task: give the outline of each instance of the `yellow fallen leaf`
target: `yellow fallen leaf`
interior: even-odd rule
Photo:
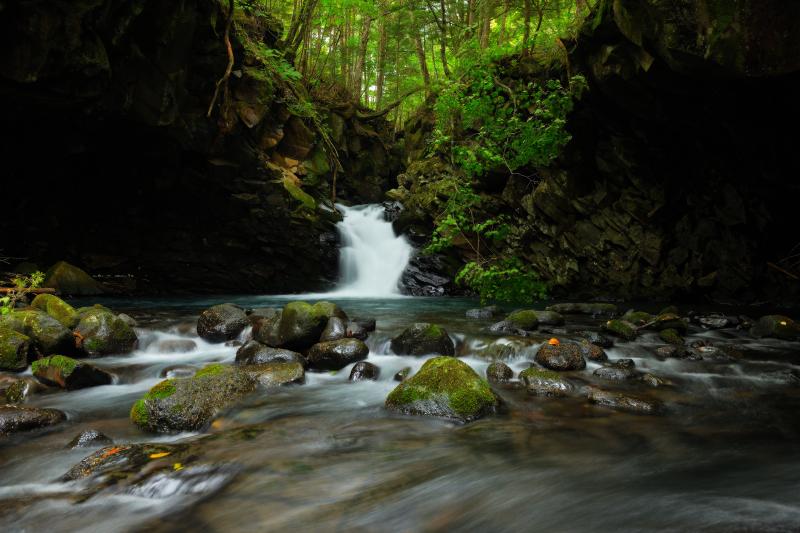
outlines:
[[[785,321],[780,321],[780,325],[785,326],[787,325],[787,322]]]
[[[158,453],[154,453],[149,455],[149,458],[154,459],[165,457],[171,454],[171,452],[162,452]]]
[[[178,463],[174,463],[173,468],[176,471],[183,469],[183,465],[181,463],[177,462]]]

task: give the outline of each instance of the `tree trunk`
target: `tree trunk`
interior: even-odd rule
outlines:
[[[421,36],[420,28],[416,26],[414,13],[412,9],[411,14],[411,26],[416,54],[419,62],[420,70],[427,93],[431,83],[430,74],[427,65],[426,55]]]
[[[359,48],[356,59],[356,63],[352,75],[352,82],[353,94],[357,101],[361,102],[362,76],[363,78],[370,30],[372,17],[365,15],[362,20],[361,33],[361,38]]]
[[[385,77],[386,50],[388,38],[387,32],[386,15],[382,13],[379,28],[379,39],[377,57],[377,63],[376,67],[377,71],[376,78],[376,92],[375,107],[377,110],[380,106],[383,96]]]

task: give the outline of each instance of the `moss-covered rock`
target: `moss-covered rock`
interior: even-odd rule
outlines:
[[[655,318],[652,314],[642,311],[638,311],[631,309],[626,312],[622,317],[622,321],[623,320],[639,326],[646,324],[650,322]]]
[[[59,293],[63,294],[81,296],[98,295],[104,292],[101,285],[88,274],[81,269],[64,261],[60,261],[55,264],[46,272],[43,286],[56,289]]]
[[[505,321],[509,323],[516,328],[529,331],[534,330],[539,326],[539,320],[535,310],[519,310],[513,312],[506,317]]]
[[[93,386],[110,384],[113,380],[111,374],[92,365],[61,355],[53,355],[33,362],[31,369],[34,376],[47,385],[56,386],[69,390],[79,389]]]
[[[48,294],[39,294],[33,300],[31,304],[33,308],[39,309],[45,312],[66,327],[72,329],[78,324],[79,318],[78,314],[74,307],[65,302],[61,299],[54,295]]]
[[[672,345],[679,346],[684,346],[684,339],[677,330],[673,329],[664,329],[659,332],[659,337],[665,342]]]
[[[353,338],[345,338],[337,340],[322,342],[316,344],[311,347],[308,352],[306,358],[307,365],[309,369],[320,370],[338,370],[350,364],[367,358],[370,350],[364,342]]]
[[[519,378],[524,384],[529,393],[540,396],[557,397],[566,396],[573,390],[573,386],[561,375],[557,372],[536,367],[531,367],[520,372]]]
[[[403,331],[401,334],[393,338],[390,345],[393,352],[399,355],[427,355],[434,354],[452,356],[455,354],[455,345],[445,329],[435,324],[427,323],[414,323]]]
[[[272,387],[293,384],[302,384],[305,380],[305,372],[303,366],[300,362],[269,362],[269,363],[246,365],[242,367],[242,370],[247,373],[257,381],[259,385],[266,387]]]
[[[669,313],[659,315],[652,320],[653,324],[648,327],[657,331],[661,331],[667,329],[673,329],[678,331],[679,333],[684,334],[688,331],[688,321],[687,321],[676,314]]]
[[[494,412],[499,406],[499,401],[487,383],[467,364],[455,358],[449,357],[437,357],[427,361],[414,376],[405,380],[390,393],[385,402],[386,408],[406,414],[442,417],[468,422]]]
[[[613,335],[629,341],[633,340],[637,337],[638,333],[635,325],[624,320],[614,319],[606,322],[603,326],[603,330]]]
[[[23,334],[5,327],[0,327],[0,370],[6,370],[18,372],[27,369],[27,361],[30,344],[30,338]]]
[[[130,414],[131,421],[143,430],[154,432],[173,432],[198,430],[210,422],[220,410],[234,403],[256,389],[258,382],[251,374],[237,367],[212,364],[200,370],[192,378],[168,379],[157,384],[132,406]]]
[[[34,378],[29,376],[22,376],[4,390],[5,402],[9,404],[16,404],[25,402],[29,397],[54,389],[40,382]]]
[[[561,371],[582,370],[586,365],[580,346],[573,343],[560,343],[555,345],[547,344],[543,344],[536,353],[535,361],[546,368],[553,370]]]
[[[66,417],[63,412],[53,409],[45,409],[5,405],[0,407],[0,435],[5,435],[18,432],[31,430],[54,425],[63,421]]]
[[[604,303],[588,302],[590,303],[565,303],[555,304],[547,307],[546,310],[562,314],[574,314],[603,315],[610,316],[616,314],[618,310],[616,304]]]
[[[347,320],[347,315],[337,306],[330,302],[323,301],[312,304],[302,301],[289,302],[277,317],[263,323],[255,335],[256,340],[270,346],[302,352],[308,349],[319,341],[330,317],[336,317],[343,320]]]
[[[213,306],[203,311],[198,319],[197,328],[197,332],[200,337],[210,342],[216,343],[234,339],[245,329],[249,323],[246,313],[241,307],[228,303]]]
[[[780,315],[768,315],[760,318],[756,324],[750,330],[750,334],[757,338],[766,337],[773,337],[785,340],[800,340],[800,323],[795,322],[794,320],[786,316]]]
[[[76,349],[72,333],[58,321],[41,310],[31,308],[12,312],[7,315],[0,317],[0,327],[5,327],[25,335],[30,338],[33,350],[42,355],[47,355],[60,352],[70,353]]]
[[[136,348],[138,340],[136,333],[127,323],[112,312],[104,308],[92,308],[80,314],[81,318],[75,330],[79,340],[81,349],[88,355],[94,357],[115,354],[127,354]]]

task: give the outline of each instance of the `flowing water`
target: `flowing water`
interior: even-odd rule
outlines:
[[[745,332],[730,330],[711,332],[694,328],[689,337],[736,346],[742,353],[735,358],[694,361],[657,359],[653,350],[661,344],[654,332],[607,350],[610,359],[633,358],[639,371],[654,373],[671,383],[652,390],[642,384],[604,383],[591,373],[599,365],[591,362],[585,371],[565,373],[578,389],[589,383],[649,396],[666,404],[666,412],[656,416],[623,413],[588,403],[584,394],[557,399],[530,396],[517,381],[494,388],[505,404],[502,413],[465,425],[437,419],[396,416],[383,409],[385,397],[396,385],[393,374],[408,366],[415,372],[427,358],[392,355],[388,341],[410,323],[424,321],[442,324],[456,342],[458,356],[483,375],[490,361],[487,352],[500,353],[516,374],[528,367],[544,338],[492,337],[484,332],[491,320],[466,319],[464,311],[478,302],[454,298],[398,298],[397,282],[412,250],[374,206],[344,208],[342,261],[343,283],[328,296],[352,317],[375,317],[378,329],[369,336],[369,361],[381,367],[380,378],[373,382],[348,382],[349,366],[336,373],[308,373],[303,385],[260,391],[221,414],[204,432],[169,435],[144,434],[127,417],[134,401],[176,368],[197,369],[211,362],[232,363],[237,348],[199,340],[194,329],[201,309],[226,300],[247,307],[279,307],[294,297],[247,297],[177,300],[110,300],[101,302],[138,320],[139,347],[134,353],[91,360],[117,377],[112,385],[32,396],[28,405],[65,410],[68,421],[48,429],[0,438],[0,530],[7,531],[404,531],[800,531],[800,386],[800,343],[751,339]],[[65,447],[76,434],[90,428],[110,436],[118,446],[147,442],[173,446],[165,470],[148,463],[131,478],[97,477],[77,482],[59,481],[63,473],[101,446],[73,450]],[[601,318],[570,317],[564,330],[555,333],[563,340],[576,339],[578,330],[599,329]],[[195,348],[185,354],[165,353],[162,340],[194,340]]]

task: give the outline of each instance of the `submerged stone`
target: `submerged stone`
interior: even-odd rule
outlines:
[[[525,385],[529,393],[540,396],[557,397],[565,396],[572,392],[573,386],[560,374],[551,370],[544,369],[536,367],[531,367],[520,372],[519,378]]]
[[[587,395],[589,402],[615,409],[641,414],[656,414],[662,411],[663,407],[658,401],[651,400],[620,393],[607,391],[594,387],[589,387]]]
[[[499,400],[494,394],[486,381],[481,378],[474,370],[461,360],[451,357],[444,356],[429,359],[414,376],[405,380],[390,393],[386,400],[385,408],[405,414],[441,417],[467,422],[495,412],[499,406]]]
[[[164,353],[187,353],[197,349],[197,343],[190,339],[168,339],[159,342],[156,347],[156,351]]]
[[[455,346],[453,342],[445,329],[440,326],[429,323],[415,323],[407,328],[399,335],[395,337],[391,340],[391,348],[394,353],[398,355],[425,355],[434,354],[452,356],[455,354]]]
[[[61,422],[67,418],[64,413],[55,409],[47,409],[6,405],[0,405],[0,435],[8,434],[36,429],[53,425]]]
[[[495,361],[488,366],[486,371],[487,381],[495,383],[503,383],[508,381],[513,378],[513,371],[509,366],[504,363],[499,361]]]

